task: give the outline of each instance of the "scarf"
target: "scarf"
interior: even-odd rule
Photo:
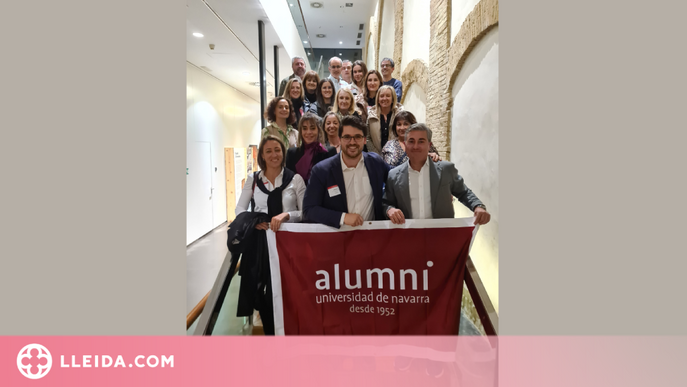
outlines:
[[[316,93],[309,93],[306,89],[305,91],[305,96],[307,100],[311,103],[315,102],[317,100],[317,96]]]
[[[296,164],[296,171],[304,180],[306,183],[308,180],[312,169],[313,159],[316,153],[326,152],[326,149],[317,141],[313,141],[312,143],[303,145],[303,154],[299,161]]]
[[[283,211],[282,192],[291,182],[295,174],[287,168],[283,168],[283,178],[282,185],[269,192],[262,181],[263,180],[258,178],[256,184],[259,189],[268,196],[267,205],[268,203],[268,216],[272,217],[281,214]]]

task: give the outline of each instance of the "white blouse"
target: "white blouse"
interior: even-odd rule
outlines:
[[[282,192],[282,198],[283,212],[288,212],[290,217],[287,223],[292,223],[301,222],[302,216],[302,212],[303,200],[306,187],[304,181],[300,175],[295,174],[291,182]],[[254,211],[259,212],[268,213],[268,207],[267,202],[268,196],[260,190],[257,184],[253,193],[253,174],[250,174],[247,178],[241,193],[235,212],[237,215],[248,210],[252,196],[255,203],[255,207]],[[259,171],[259,177],[268,191],[272,191],[277,187],[281,187],[283,180],[284,167],[281,172],[275,179],[275,185],[271,184],[268,179],[264,177],[263,171]]]

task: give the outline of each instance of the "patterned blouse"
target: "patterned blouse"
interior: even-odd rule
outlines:
[[[287,134],[285,134],[277,124],[273,122],[270,122],[267,127],[263,128],[261,134],[261,139],[269,135],[273,135],[281,139],[284,143],[287,149],[293,147],[297,145],[298,131],[289,124],[287,124]]]
[[[408,158],[407,154],[402,147],[398,139],[392,139],[387,142],[384,146],[382,150],[382,156],[385,162],[391,166],[394,167],[398,166],[404,163]],[[431,153],[439,153],[431,143],[429,151]]]

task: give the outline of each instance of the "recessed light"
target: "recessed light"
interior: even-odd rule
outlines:
[[[324,38],[327,36],[324,34],[317,34],[316,37],[319,38]]]
[[[289,5],[292,7],[295,5],[291,4]]]
[[[342,55],[342,53],[339,53],[339,55]]]
[[[194,36],[200,38],[204,37],[204,35],[203,34],[198,32],[194,32],[193,35]]]
[[[305,44],[309,43],[307,41],[303,41],[304,45]]]
[[[308,51],[307,55],[311,55],[310,51],[309,53]]]
[[[342,44],[342,41],[340,41],[339,44]]]
[[[316,8],[320,8],[324,5],[320,2],[312,2],[310,3],[311,7]]]

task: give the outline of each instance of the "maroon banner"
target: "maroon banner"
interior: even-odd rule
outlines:
[[[270,254],[275,310],[275,327],[277,334],[294,335],[457,335],[466,259],[475,230],[471,218],[463,219],[425,220],[408,221],[404,226],[395,226],[388,222],[368,222],[360,228],[345,227],[339,230],[323,225],[288,225],[276,233],[269,233]]]

